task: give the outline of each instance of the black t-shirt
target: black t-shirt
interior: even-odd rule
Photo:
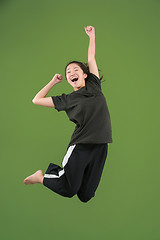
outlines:
[[[68,116],[70,121],[75,122],[76,126],[71,138],[69,145],[70,146],[74,144],[81,143],[112,143],[112,133],[110,116],[106,100],[102,92],[101,85],[101,80],[95,75],[90,72],[85,80],[85,86],[76,91],[72,92],[68,94],[63,93],[62,95],[56,96],[51,96],[54,104],[57,111],[65,111]]]

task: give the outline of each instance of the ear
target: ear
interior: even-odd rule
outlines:
[[[84,76],[85,80],[86,79],[88,75],[85,73]]]

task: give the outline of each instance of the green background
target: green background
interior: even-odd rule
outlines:
[[[0,233],[2,239],[64,239],[69,240],[78,239],[139,240],[160,240],[160,210],[159,175],[160,171],[159,158],[160,154],[159,107],[159,97],[160,33],[159,29],[160,15],[160,0],[131,0],[90,1],[12,0],[0,1],[0,51],[1,107],[1,159],[0,163],[1,171],[1,196],[0,200],[1,210],[1,229]],[[52,78],[57,73],[64,75],[64,69],[69,60],[87,61],[89,38],[84,29],[88,25],[95,26],[96,42],[96,58],[97,64],[106,81],[102,83],[102,90],[107,102],[111,118],[113,143],[109,144],[107,159],[100,183],[94,198],[87,203],[81,203],[76,195],[72,198],[65,198],[53,192],[40,184],[26,186],[23,182],[24,178],[41,168],[45,172],[50,162],[61,164],[75,124],[70,121],[64,111],[59,113],[53,108],[34,105],[32,99]],[[62,82],[53,87],[46,96],[59,95],[72,92],[73,89],[64,78]]]

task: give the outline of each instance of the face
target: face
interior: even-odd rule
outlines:
[[[85,86],[85,79],[87,76],[88,75],[83,72],[83,71],[76,63],[72,63],[67,66],[66,72],[66,76],[68,83],[74,88],[74,92],[75,91],[79,89],[84,86]],[[73,81],[74,78],[77,81]]]

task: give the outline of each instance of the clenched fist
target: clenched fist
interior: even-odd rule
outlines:
[[[55,74],[52,80],[56,83],[56,84],[61,82],[63,78],[64,77],[60,74]]]
[[[85,28],[85,30],[86,34],[90,37],[95,37],[95,30],[93,26],[88,26],[83,28]]]

